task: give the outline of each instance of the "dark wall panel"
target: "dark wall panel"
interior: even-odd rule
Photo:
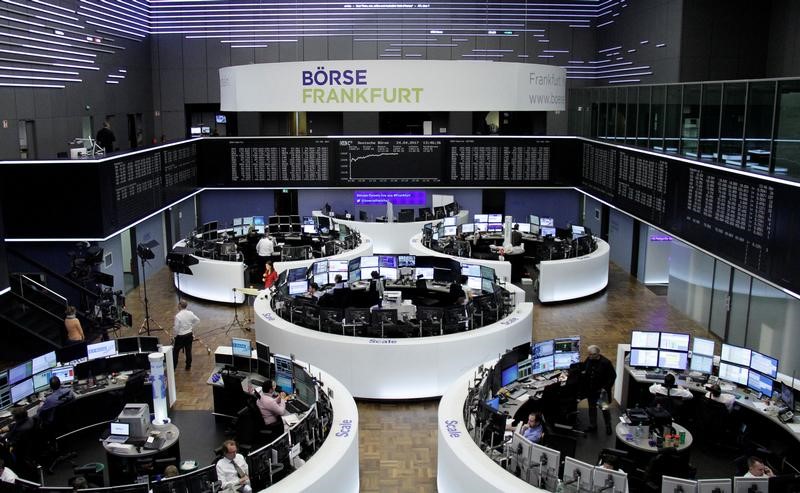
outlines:
[[[198,205],[198,224],[218,220],[220,224],[231,225],[233,218],[247,216],[267,216],[274,215],[274,190],[207,190],[198,195],[197,201]]]
[[[518,190],[510,189],[506,191],[505,204],[505,214],[513,216],[516,222],[527,222],[529,215],[534,214],[540,217],[554,217],[554,224],[558,227],[564,227],[568,224],[578,224],[580,216],[580,204],[581,194],[573,189],[561,190]]]

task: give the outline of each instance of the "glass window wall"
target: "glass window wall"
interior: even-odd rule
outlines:
[[[666,106],[664,136],[664,148],[667,153],[674,154],[678,153],[681,122],[681,110],[682,92],[683,86],[679,85],[667,85]]]
[[[664,86],[653,86],[651,89],[651,109],[649,135],[649,147],[659,151],[664,151],[663,141],[664,131],[664,107],[666,90]]]
[[[723,87],[723,94],[722,119],[720,133],[720,154],[717,161],[726,165],[741,166],[742,162],[742,147],[744,132],[744,125],[746,90],[746,83],[725,83]]]
[[[746,159],[745,164],[749,170],[765,173],[769,172],[771,151],[771,143],[774,111],[774,104],[776,83],[772,81],[750,83],[747,102],[746,129],[745,153]]]
[[[777,116],[776,120],[777,124],[774,148],[775,152],[774,162],[774,174],[787,175],[800,179],[800,80],[790,80],[788,81],[780,81],[778,87]]]
[[[698,155],[698,142],[699,136],[700,114],[701,86],[697,84],[683,86],[683,103],[681,113],[680,135],[681,139],[680,153],[685,156],[696,159]]]
[[[700,122],[699,159],[703,161],[711,161],[716,159],[718,155],[720,114],[721,108],[722,88],[722,84],[704,84],[702,88],[702,102]]]

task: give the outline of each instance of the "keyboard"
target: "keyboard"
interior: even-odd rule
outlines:
[[[286,405],[286,409],[291,413],[297,414],[302,413],[308,411],[309,406],[300,400],[295,398],[291,400],[287,400]]]
[[[528,391],[528,389],[522,387],[509,394],[510,399],[517,399],[522,396],[526,394]]]
[[[651,380],[656,380],[662,382],[664,381],[666,373],[656,372],[646,372],[645,375],[646,379]]]

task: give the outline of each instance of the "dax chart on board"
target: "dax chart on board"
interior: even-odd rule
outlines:
[[[338,142],[337,169],[340,182],[351,183],[399,184],[404,183],[437,183],[441,181],[443,144],[441,140],[432,139],[385,138],[341,140]]]

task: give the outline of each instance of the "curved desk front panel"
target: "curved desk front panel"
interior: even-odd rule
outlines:
[[[312,375],[321,377],[325,389],[332,394],[331,400],[333,421],[330,425],[330,433],[319,449],[314,454],[301,468],[263,491],[268,492],[282,492],[327,493],[334,491],[345,493],[358,493],[360,486],[359,471],[358,412],[354,398],[343,384],[329,374],[312,365]]]
[[[345,225],[350,228],[360,232],[362,236],[366,236],[373,239],[374,244],[373,248],[374,252],[384,254],[403,254],[408,252],[408,242],[411,237],[421,232],[425,224],[443,220],[441,219],[433,219],[424,221],[387,223],[381,222],[369,222],[332,218],[333,221]],[[456,215],[458,225],[466,222],[469,217],[469,211],[463,210]],[[322,211],[312,211],[313,216],[323,216]]]
[[[244,273],[247,267],[243,262],[216,260],[191,255],[199,261],[198,263],[189,267],[193,275],[179,274],[173,274],[173,281],[180,291],[188,295],[198,298],[213,301],[231,303],[242,303],[245,299],[245,295],[239,291],[234,292],[234,288],[245,288]],[[185,242],[181,241],[175,244],[175,248],[185,246]]]
[[[542,303],[570,300],[592,295],[604,289],[608,283],[609,258],[610,250],[608,243],[596,238],[597,246],[596,251],[581,257],[547,261],[540,261],[539,266],[539,298]]]
[[[373,241],[369,237],[362,234],[361,237],[362,241],[360,245],[353,250],[349,250],[333,256],[292,261],[278,262],[274,263],[275,270],[280,273],[285,270],[302,267],[309,268],[315,261],[326,260],[349,260],[363,256],[371,256],[373,253]]]
[[[471,438],[464,423],[464,406],[467,396],[467,390],[476,372],[477,365],[455,379],[446,391],[439,404],[437,432],[438,448],[437,485],[439,493],[516,493],[547,492],[539,489],[516,477],[491,460]],[[490,366],[496,363],[496,359],[483,366]]]
[[[337,377],[356,398],[387,399],[426,398],[440,396],[451,383],[466,370],[510,348],[531,340],[533,303],[520,303],[509,316],[493,324],[477,329],[449,335],[402,339],[378,339],[337,335],[316,331],[295,325],[273,313],[268,297],[262,292],[255,301],[257,340],[269,345],[271,350],[283,354],[294,354],[302,359],[318,363]]]
[[[462,264],[466,264],[481,265],[493,268],[497,277],[502,280],[509,281],[511,278],[512,267],[510,262],[506,261],[479,259],[459,257],[450,255],[427,248],[421,242],[422,234],[420,229],[410,240],[406,246],[409,253],[416,255],[445,257],[454,259],[458,261]]]

